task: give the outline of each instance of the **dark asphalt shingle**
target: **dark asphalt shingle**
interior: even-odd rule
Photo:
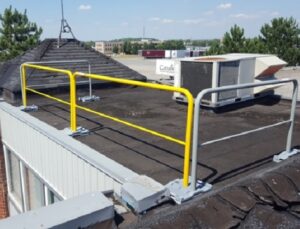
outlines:
[[[171,210],[167,208],[159,214],[150,214],[135,222],[128,226],[123,227],[121,223],[120,228],[220,228],[220,229],[227,228],[300,228],[300,207],[298,183],[300,171],[300,160],[299,156],[289,160],[289,164],[275,169],[271,172],[267,172],[251,178],[243,182],[231,186],[213,195],[206,198],[196,200],[190,205],[179,206]],[[278,205],[278,200],[282,203]]]
[[[20,91],[20,74],[19,67],[22,63],[27,62],[52,61],[81,60],[88,60],[91,65],[91,72],[97,74],[101,74],[116,77],[142,81],[146,81],[146,77],[107,56],[87,47],[80,41],[73,39],[67,39],[63,40],[61,47],[57,49],[57,39],[46,39],[39,44],[39,45],[20,56],[17,57],[0,65],[0,89],[6,89],[15,93]],[[28,81],[27,85],[33,86],[35,88],[50,88],[68,85],[69,81],[67,76],[60,74],[45,72],[37,70],[28,70],[27,73]],[[59,63],[55,64],[42,64],[56,68],[67,69],[74,71],[88,72],[88,63]],[[83,81],[87,82],[87,79],[79,78],[77,82]]]

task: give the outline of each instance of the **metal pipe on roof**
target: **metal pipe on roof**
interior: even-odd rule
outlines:
[[[88,65],[88,72],[90,75],[92,70],[90,61],[85,59],[80,59],[78,60],[71,60],[53,61],[44,61],[28,62],[22,63],[25,64],[50,64],[67,63],[87,63]],[[24,84],[25,82],[25,88],[27,87],[26,83],[27,82],[23,81],[27,79],[22,79],[22,65],[20,65],[20,72],[21,84]],[[92,97],[92,81],[93,80],[89,79],[89,96]],[[28,106],[26,105],[28,104],[24,104],[24,100],[23,98],[25,95],[22,89],[22,98],[24,107]],[[24,70],[25,72],[25,69]]]
[[[198,145],[200,147],[206,144],[206,145],[223,140],[226,140],[231,138],[240,136],[262,130],[272,127],[284,124],[285,123],[290,123],[290,126],[287,138],[286,152],[291,152],[291,144],[295,113],[296,108],[298,88],[298,84],[297,80],[293,79],[284,79],[282,80],[272,80],[264,82],[251,83],[236,85],[225,86],[217,88],[210,88],[202,90],[197,96],[195,101],[194,116],[194,122],[192,148],[192,169],[191,173],[192,181],[191,185],[193,190],[196,191],[197,179]],[[285,121],[280,122],[270,125],[258,128],[254,130],[242,132],[242,133],[224,137],[219,139],[215,139],[210,141],[208,141],[199,145],[199,138],[198,133],[199,127],[199,123],[200,105],[201,101],[206,94],[239,89],[244,89],[254,87],[269,85],[283,84],[287,83],[291,83],[292,81],[294,86],[293,93],[293,97],[291,110],[290,119]]]

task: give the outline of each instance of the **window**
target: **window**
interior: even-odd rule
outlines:
[[[10,213],[12,216],[16,212],[20,213],[28,210],[32,210],[38,208],[60,201],[60,198],[43,182],[41,178],[37,175],[29,168],[10,150],[5,145],[6,153],[7,166],[8,189],[9,193],[8,198],[8,203],[10,207]],[[26,204],[26,206],[23,205]]]
[[[20,162],[19,160],[11,151],[7,150],[8,161],[9,171],[9,189],[12,195],[19,206],[22,206],[22,188],[21,181],[20,166]]]
[[[43,183],[28,169],[26,167],[26,179],[27,193],[28,209],[32,210],[40,207],[45,206],[45,202],[44,187]]]
[[[52,204],[60,201],[58,197],[50,190],[48,188],[48,204]]]

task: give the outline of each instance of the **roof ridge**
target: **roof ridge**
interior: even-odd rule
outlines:
[[[15,93],[20,92],[20,78],[19,65],[25,62],[48,61],[59,61],[74,60],[85,59],[90,62],[95,74],[104,74],[109,72],[110,75],[114,77],[146,81],[146,77],[110,57],[103,54],[89,47],[83,42],[76,39],[62,39],[61,46],[57,48],[57,39],[51,38],[49,39],[45,39],[36,46],[23,54],[5,63],[4,65],[0,66],[0,90],[5,89]],[[28,85],[37,85],[37,88],[48,88],[48,85],[62,85],[67,83],[65,78],[60,74],[51,73],[43,74],[33,69],[27,72]],[[86,68],[79,64],[74,65],[65,63],[66,64],[60,64],[61,68],[72,69],[72,71],[86,71]],[[44,77],[47,75],[52,77]],[[111,66],[115,66],[112,69]]]

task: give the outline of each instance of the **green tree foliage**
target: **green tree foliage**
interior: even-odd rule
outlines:
[[[5,9],[3,14],[0,14],[1,27],[0,30],[0,60],[3,61],[13,58],[21,54],[30,48],[36,45],[39,41],[40,36],[42,32],[42,28],[38,27],[36,24],[29,21],[27,16],[26,9],[23,14],[19,12],[15,9],[13,11],[11,5],[9,8]]]
[[[207,39],[205,40],[194,40],[192,41],[186,40],[186,44],[187,43],[193,46],[199,46],[203,47],[210,46],[214,45],[219,42],[219,39]]]
[[[212,54],[216,54],[233,53],[246,52],[247,49],[252,50],[253,50],[252,43],[245,38],[244,33],[244,29],[238,26],[239,25],[234,25],[234,26],[230,28],[230,31],[225,33],[223,39],[223,40],[221,45],[218,41],[213,42],[207,54],[212,55]]]
[[[185,49],[185,46],[183,40],[169,40],[165,41],[161,43],[157,46],[158,49],[169,50],[180,50]]]
[[[260,31],[261,33],[260,37],[250,38],[245,38],[244,33],[244,29],[236,25],[231,28],[230,31],[225,33],[222,45],[217,42],[211,44],[210,49],[207,54],[217,54],[237,52],[252,53],[267,53],[274,54],[286,61],[287,61],[289,65],[300,65],[300,30],[298,24],[294,18],[284,18],[280,17],[272,20],[270,24],[263,25]]]
[[[209,50],[206,53],[206,55],[213,55],[220,54],[224,54],[224,51],[221,45],[220,41],[213,41],[215,42],[211,43]]]
[[[292,18],[287,18],[279,17],[281,18],[276,18],[272,20],[270,24],[266,24],[262,26],[261,31],[261,36],[259,36],[260,40],[266,48],[267,53],[275,54],[289,63],[289,65],[295,65],[300,63],[300,54],[299,43],[300,45],[299,38],[300,32],[299,27],[295,19],[291,17]]]
[[[246,40],[244,48],[244,52],[247,53],[267,53],[267,51],[265,45],[260,41],[261,40],[257,37],[253,38],[250,38],[246,39]]]
[[[138,54],[138,50],[141,49],[142,46],[141,45],[137,43],[133,43],[132,46],[131,50],[131,54],[136,54],[134,55]]]
[[[114,46],[112,51],[114,54],[118,54],[119,52],[119,50],[118,46]]]
[[[142,45],[135,42],[127,41],[125,41],[123,45],[123,52],[126,54],[138,54],[138,50],[142,49]]]
[[[95,46],[95,42],[93,41],[88,41],[84,42],[85,46],[89,48],[91,48]]]
[[[144,43],[142,48],[145,50],[153,50],[157,49],[157,45],[155,43],[149,42],[151,43]]]
[[[245,45],[246,39],[244,35],[244,29],[236,25],[234,25],[230,30],[230,32],[226,32],[223,39],[223,51],[226,53],[234,53],[243,52],[245,49]]]
[[[137,51],[142,49],[147,50],[155,50],[159,49],[166,50],[180,50],[185,49],[184,41],[182,40],[168,40],[158,44],[150,41],[151,42],[142,44],[135,40],[131,40],[127,39],[124,42],[123,48],[123,52],[126,54],[136,54],[139,52]]]
[[[123,45],[123,52],[126,54],[131,54],[131,48],[132,50],[131,41],[125,41]]]

